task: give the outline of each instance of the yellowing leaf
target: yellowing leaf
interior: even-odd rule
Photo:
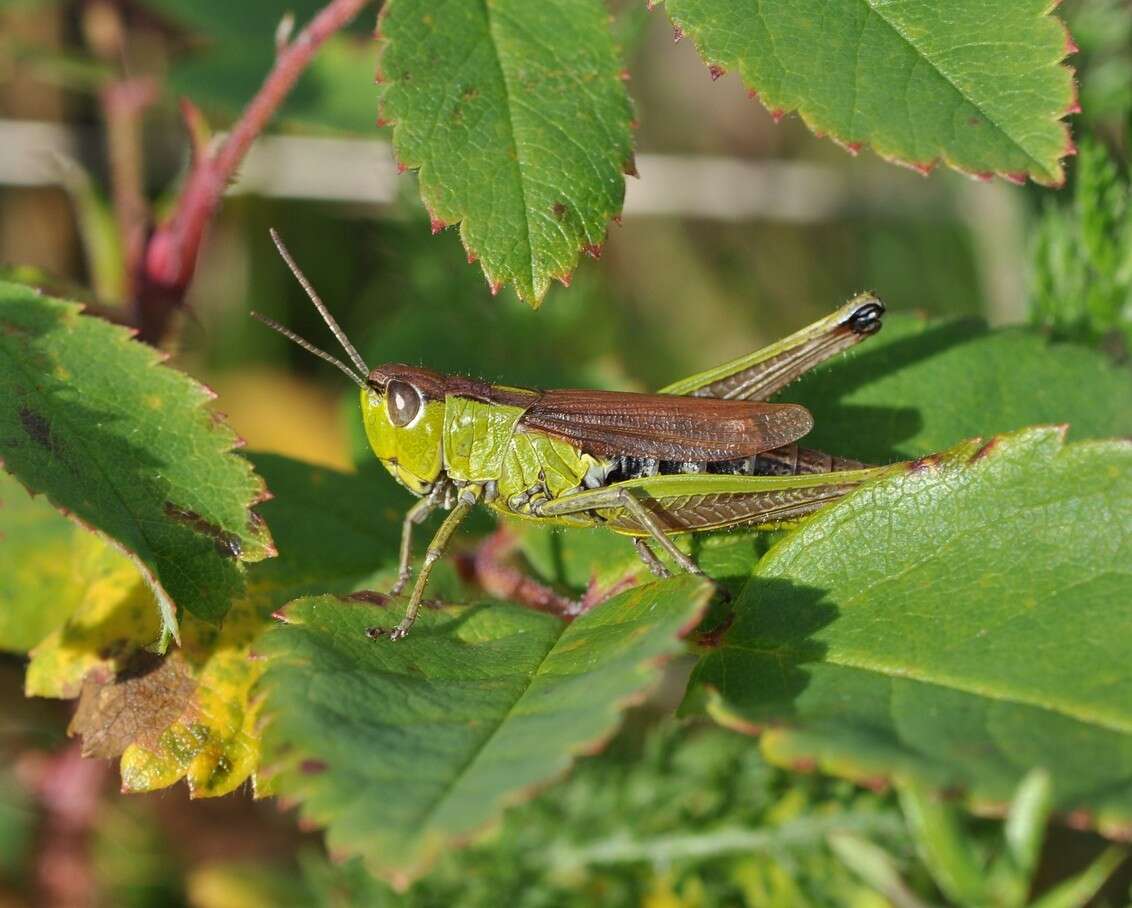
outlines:
[[[275,551],[265,524],[250,508],[265,497],[265,486],[246,460],[232,453],[238,438],[217,414],[207,411],[208,391],[183,373],[160,365],[160,352],[133,340],[125,329],[82,314],[78,304],[46,297],[27,287],[0,281],[0,455],[5,469],[82,523],[108,536],[134,559],[155,592],[166,634],[176,634],[176,608],[216,624],[243,589],[245,564],[270,557]]]
[[[181,622],[182,645],[162,660],[145,650],[160,626],[152,595],[133,563],[95,535],[76,530],[70,557],[87,587],[73,603],[71,619],[33,650],[25,681],[28,695],[68,698],[84,695],[72,731],[84,735],[84,747],[94,756],[121,756],[120,767],[124,791],[153,791],[185,779],[192,797],[223,796],[254,777],[259,760],[258,705],[250,695],[265,666],[253,655],[257,638],[272,622],[271,613],[293,597],[308,591],[345,590],[396,561],[399,508],[381,497],[400,495],[394,485],[306,465],[281,457],[260,454],[255,462],[276,493],[263,507],[265,517],[278,524],[279,557],[250,569],[246,594],[230,605],[222,627],[186,615]]]
[[[41,496],[32,496],[13,478],[0,471],[0,649],[26,653],[66,619],[95,578],[86,572],[92,567],[89,559],[76,554],[75,546],[87,533],[68,520]]]

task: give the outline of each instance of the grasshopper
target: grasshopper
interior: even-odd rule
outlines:
[[[339,369],[359,386],[363,425],[374,454],[394,478],[419,499],[404,515],[398,577],[390,593],[399,596],[411,578],[412,530],[438,508],[448,512],[428,546],[402,619],[387,635],[394,641],[407,635],[418,613],[431,571],[469,510],[481,503],[504,515],[574,527],[600,526],[632,538],[644,563],[660,577],[670,573],[655,550],[663,551],[683,571],[702,576],[699,566],[676,546],[669,536],[744,525],[775,526],[804,516],[848,493],[883,469],[798,446],[814,424],[809,411],[797,404],[766,402],[768,398],[807,371],[880,330],[885,307],[872,293],[860,294],[828,316],[763,349],[648,394],[589,390],[538,390],[505,386],[393,362],[370,369],[327,309],[274,230],[270,233],[278,251],[348,356],[354,368],[257,312],[252,316]]]

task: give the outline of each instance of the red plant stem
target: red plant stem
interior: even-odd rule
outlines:
[[[195,160],[174,212],[168,220],[157,228],[148,242],[137,282],[137,322],[142,339],[156,344],[163,336],[172,312],[181,305],[195,266],[204,230],[214,213],[224,192],[251,145],[286,97],[320,46],[332,35],[351,21],[370,0],[332,0],[308,24],[295,39],[280,49],[275,64],[258,92],[215,154]]]
[[[506,527],[501,527],[485,539],[476,550],[471,561],[472,575],[482,588],[494,597],[517,602],[530,608],[559,616],[571,621],[579,612],[579,605],[507,563],[507,558],[517,546],[518,540]]]

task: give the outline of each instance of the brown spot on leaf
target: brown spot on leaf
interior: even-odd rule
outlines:
[[[720,624],[700,636],[697,641],[700,646],[710,648],[716,648],[720,646],[724,635],[730,628],[734,622],[735,618],[734,613],[730,613]]]
[[[909,462],[908,467],[909,472],[915,473],[934,470],[939,465],[940,459],[938,455],[928,455]]]
[[[1083,809],[1073,811],[1067,814],[1065,818],[1066,824],[1072,828],[1080,830],[1092,830],[1094,823],[1094,817],[1089,811]]]
[[[989,441],[982,445],[976,453],[972,456],[971,461],[973,463],[983,459],[992,453],[999,444],[999,437],[994,437]]]
[[[242,543],[237,535],[210,522],[194,511],[179,506],[167,500],[164,504],[164,513],[173,520],[189,527],[196,532],[209,537],[213,540],[217,553],[224,557],[233,558],[239,558],[242,554]]]
[[[178,655],[163,657],[139,650],[110,681],[92,672],[85,678],[76,713],[68,729],[69,734],[82,736],[82,754],[87,757],[108,758],[118,756],[134,741],[154,750],[162,733],[184,713],[197,685]]]
[[[795,772],[806,774],[815,772],[817,768],[817,763],[815,759],[811,757],[800,757],[793,760],[790,764],[790,769]]]
[[[317,759],[303,759],[299,766],[300,772],[307,775],[319,774],[326,771],[329,767],[325,761]]]
[[[34,442],[48,451],[54,456],[58,456],[60,452],[57,440],[53,437],[49,423],[43,415],[25,407],[20,407],[19,414],[21,424],[25,432]]]
[[[716,81],[721,77],[726,74],[726,70],[721,66],[714,64],[708,66],[708,70],[712,81]]]
[[[555,202],[552,208],[553,213],[556,219],[560,221],[564,219],[569,212],[569,208],[562,202]]]
[[[350,602],[359,602],[381,607],[387,606],[389,598],[386,594],[371,590],[362,590],[339,597],[341,601]]]

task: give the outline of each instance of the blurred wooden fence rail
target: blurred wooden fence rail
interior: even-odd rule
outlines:
[[[636,157],[639,179],[628,179],[624,217],[672,217],[725,222],[776,221],[797,224],[816,224],[874,216],[913,220],[948,220],[963,223],[971,232],[979,259],[992,322],[1018,320],[1024,301],[1024,253],[1021,192],[1000,182],[980,184],[943,172],[927,180],[884,164],[850,169],[806,162],[642,153]],[[324,201],[368,208],[389,206],[413,184],[399,177],[389,142],[377,139],[312,137],[271,135],[257,139],[228,193]],[[95,146],[97,136],[53,122],[0,118],[0,188],[66,185],[68,160],[83,159],[85,151]]]

